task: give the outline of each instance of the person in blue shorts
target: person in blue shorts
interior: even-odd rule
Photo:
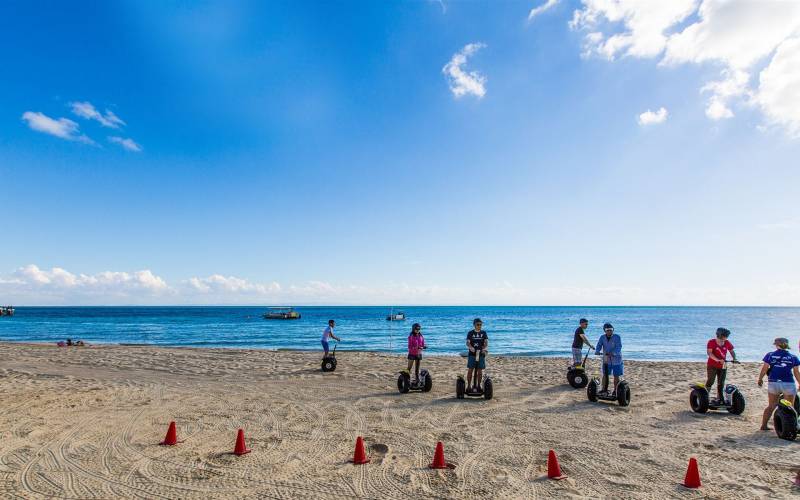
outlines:
[[[777,350],[766,354],[763,359],[763,364],[757,382],[759,387],[763,386],[763,377],[768,374],[768,405],[763,412],[761,430],[769,430],[768,422],[777,406],[781,395],[786,400],[793,403],[797,393],[797,381],[800,381],[800,361],[798,357],[789,352],[789,341],[785,338],[776,338],[773,343]]]
[[[601,394],[608,394],[609,378],[609,373],[613,374],[614,386],[614,390],[612,396],[616,394],[616,388],[619,382],[619,377],[623,376],[622,344],[621,337],[617,334],[615,334],[613,325],[607,322],[603,326],[604,333],[597,342],[595,352],[596,355],[604,354],[602,369],[603,378]]]
[[[340,342],[340,338],[335,336],[334,333],[335,321],[332,319],[328,321],[328,326],[324,329],[321,340],[321,343],[324,350],[324,357],[328,357],[329,349],[329,344],[328,339],[332,338]]]
[[[467,367],[468,365],[467,377],[467,390],[470,390],[469,384],[472,384],[473,378],[473,370],[477,370],[476,377],[476,383],[471,389],[474,391],[479,391],[482,372],[485,367],[486,360],[485,359],[488,352],[488,333],[482,330],[482,322],[480,318],[473,319],[473,330],[467,333],[466,342],[468,348]]]

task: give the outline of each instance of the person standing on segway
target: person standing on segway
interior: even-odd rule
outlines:
[[[613,325],[606,322],[603,326],[604,333],[597,342],[595,352],[596,355],[603,354],[602,375],[603,373],[602,388],[600,394],[608,394],[609,377],[609,373],[613,373],[614,387],[613,397],[616,392],[616,388],[619,383],[619,377],[623,376],[622,345],[621,337],[617,334],[615,334]]]
[[[421,332],[421,325],[418,323],[413,323],[412,330],[408,338],[408,366],[407,370],[410,372],[413,363],[415,370],[415,378],[413,383],[417,384],[419,380],[420,363],[422,358],[422,350],[427,347],[423,336]]]
[[[589,324],[587,319],[579,319],[579,326],[575,331],[572,346],[573,366],[580,366],[582,363],[582,352],[583,344],[585,343],[592,349],[594,349],[586,336],[586,330]]]
[[[488,349],[488,336],[486,332],[482,330],[482,322],[480,318],[473,319],[473,330],[467,333],[466,342],[469,351],[468,353],[467,390],[476,392],[480,391],[480,385],[482,370],[485,369],[485,360]],[[473,370],[476,370],[475,386],[470,387],[473,381]]]
[[[324,358],[328,357],[329,351],[329,344],[328,339],[331,338],[335,339],[336,341],[340,341],[340,338],[335,336],[333,332],[334,332],[335,322],[332,318],[328,322],[328,326],[324,329],[321,340],[321,343],[324,350]]]
[[[768,375],[768,405],[763,412],[761,430],[769,430],[768,423],[779,402],[780,395],[792,405],[797,393],[796,383],[800,380],[800,361],[798,357],[789,352],[789,341],[785,338],[775,338],[774,345],[778,350],[766,354],[763,359],[763,364],[757,382],[758,386],[762,388],[764,375]]]
[[[731,333],[727,328],[717,328],[716,333],[716,338],[708,341],[707,346],[707,352],[708,356],[707,365],[707,380],[705,386],[709,392],[717,379],[717,400],[710,401],[711,406],[723,404],[724,400],[723,394],[727,370],[725,366],[728,351],[731,353],[733,363],[737,363],[733,345],[727,340]]]

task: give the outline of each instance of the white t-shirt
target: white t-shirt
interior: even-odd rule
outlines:
[[[328,341],[328,339],[332,334],[333,336],[333,329],[331,326],[327,326],[324,330],[323,332],[322,339],[320,339],[324,342]]]

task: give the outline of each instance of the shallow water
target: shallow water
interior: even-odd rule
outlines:
[[[742,360],[759,360],[770,348],[772,339],[777,336],[788,337],[795,351],[799,339],[800,308],[684,307],[404,307],[408,320],[401,322],[385,321],[390,307],[299,307],[302,319],[287,321],[263,320],[264,307],[17,307],[15,317],[0,317],[0,341],[53,342],[67,338],[80,339],[94,343],[142,343],[163,345],[282,349],[318,349],[321,332],[330,317],[337,321],[336,333],[343,338],[342,349],[403,352],[412,322],[422,323],[429,353],[456,354],[465,350],[464,339],[474,317],[481,317],[490,337],[490,351],[495,354],[569,356],[573,332],[580,317],[590,319],[589,338],[593,343],[600,336],[602,322],[611,321],[622,338],[625,358],[659,360],[705,360],[705,345],[718,326],[728,327],[733,333],[731,340]]]

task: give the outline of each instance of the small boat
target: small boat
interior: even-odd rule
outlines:
[[[300,313],[296,311],[290,307],[272,307],[274,308],[269,308],[268,312],[264,313],[263,316],[264,319],[277,319],[281,320],[300,319],[301,317]]]
[[[15,311],[13,307],[11,306],[2,306],[4,307],[0,307],[0,316],[13,316]]]
[[[404,321],[406,318],[405,313],[401,311],[396,312],[398,313],[390,313],[386,318],[387,321]]]

